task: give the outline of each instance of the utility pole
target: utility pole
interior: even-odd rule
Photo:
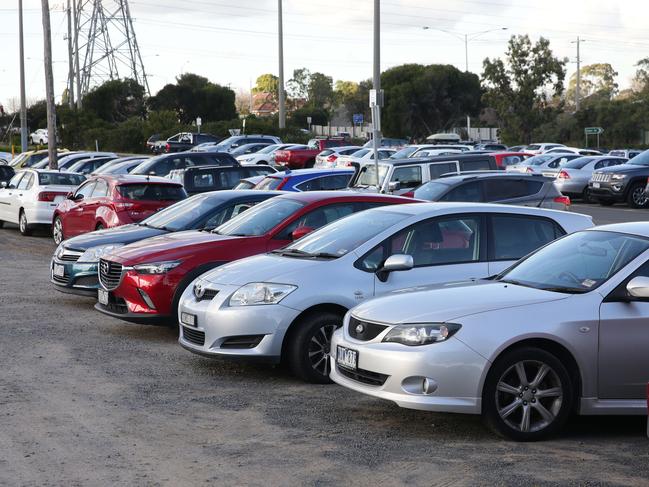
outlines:
[[[76,103],[77,109],[81,109],[82,105],[81,86],[80,66],[79,59],[79,15],[80,15],[78,3],[79,0],[72,0],[74,27],[74,39],[75,67],[74,71],[76,82]]]
[[[469,70],[468,67],[468,34],[466,34],[464,35],[465,47],[465,72],[467,72],[467,74]]]
[[[381,71],[380,66],[380,0],[374,0],[373,38],[373,89],[375,93],[373,102],[369,101],[372,109],[373,139],[373,154],[375,162],[376,181],[377,193],[381,193],[381,183],[379,173],[379,159],[378,152],[381,142],[380,113],[381,106],[383,102],[381,93],[380,78]]]
[[[278,40],[279,62],[278,91],[279,115],[279,128],[281,129],[285,128],[286,117],[285,110],[284,74],[283,45],[283,29],[282,0],[278,0]]]
[[[25,81],[24,56],[24,46],[23,23],[23,1],[19,0],[19,48],[20,94],[20,109],[21,141],[21,152],[27,151],[27,117],[26,104]]]
[[[48,145],[49,169],[58,169],[58,165],[56,147],[57,147],[56,132],[56,118],[53,81],[51,38],[51,34],[49,0],[42,0],[42,19],[44,43],[44,64],[46,91],[47,114],[48,136]]]
[[[74,108],[74,75],[73,52],[72,29],[72,25],[71,0],[67,0],[67,30],[68,52],[68,63],[69,69],[68,78],[68,104],[71,110]]]
[[[579,111],[580,107],[580,80],[581,76],[580,69],[580,45],[583,40],[578,36],[576,41],[571,42],[576,43],[577,51],[577,66],[576,79],[575,100],[575,111]]]

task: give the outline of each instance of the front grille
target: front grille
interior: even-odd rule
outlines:
[[[64,248],[57,257],[61,261],[71,262],[75,262],[79,260],[80,256],[85,252],[81,251],[77,251],[69,249]]]
[[[609,182],[611,178],[611,175],[606,173],[594,173],[592,176],[592,181],[595,182]]]
[[[236,348],[241,349],[250,349],[256,347],[260,343],[264,336],[265,335],[243,335],[241,336],[229,337],[221,344],[221,348],[228,348],[232,349]]]
[[[200,288],[195,284],[194,290],[194,294],[196,301],[200,302],[206,300],[211,300],[218,295],[219,291],[214,289],[206,288]]]
[[[388,326],[359,320],[351,316],[348,327],[348,332],[351,337],[358,340],[365,341],[371,340],[375,338],[383,331],[388,327]]]
[[[382,386],[385,382],[388,379],[389,375],[382,374],[369,371],[363,369],[359,369],[353,370],[337,366],[337,371],[342,375],[352,380],[363,383],[368,385],[377,386]]]
[[[116,289],[120,285],[122,274],[122,265],[108,260],[100,259],[99,266],[99,280],[101,284],[105,289],[110,290]]]
[[[199,346],[203,346],[205,342],[205,333],[201,331],[183,326],[182,327],[183,338],[187,341],[194,344]]]
[[[69,279],[67,275],[61,276],[52,275],[52,281],[58,284],[67,285]]]

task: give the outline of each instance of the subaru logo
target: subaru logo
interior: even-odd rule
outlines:
[[[201,282],[197,282],[194,286],[194,294],[197,299],[201,299],[204,296],[205,290],[202,283]]]
[[[355,329],[355,331],[359,334],[363,333],[365,329],[364,325],[362,324],[358,324]]]

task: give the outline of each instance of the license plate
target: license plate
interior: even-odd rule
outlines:
[[[64,277],[65,271],[64,266],[59,264],[54,264],[53,267],[53,275],[59,277]]]
[[[109,299],[109,292],[103,289],[99,289],[98,292],[98,300],[100,304],[104,305],[108,305]]]
[[[597,189],[600,188],[600,183],[598,182],[593,182],[592,186]]]
[[[357,369],[358,356],[358,352],[339,345],[337,346],[336,361],[339,366],[351,369]]]

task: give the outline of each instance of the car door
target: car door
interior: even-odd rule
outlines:
[[[390,180],[390,183],[399,182],[399,188],[391,193],[396,194],[402,194],[411,190],[421,185],[422,183],[422,169],[421,165],[415,165],[411,166],[403,166],[395,167]]]
[[[562,236],[566,233],[556,222],[548,218],[533,216],[501,213],[503,214],[491,214],[487,216],[488,246],[488,259],[489,275],[494,275],[501,272],[521,258],[550,242]]]
[[[11,205],[10,209],[12,220],[18,222],[19,218],[20,209],[25,207],[24,206],[25,201],[29,199],[29,188],[33,186],[35,174],[32,172],[27,171],[18,184],[17,189],[13,192],[13,196],[11,200]]]
[[[91,195],[86,201],[84,205],[81,223],[83,233],[94,231],[100,220],[101,209],[106,203],[108,191],[108,185],[106,181],[100,178],[96,180],[96,183]],[[106,226],[103,221],[101,225]]]
[[[0,190],[0,220],[14,223],[18,223],[18,215],[16,206],[17,204],[18,185],[25,174],[24,172],[19,172],[8,182],[7,187]]]
[[[484,194],[484,201],[487,202],[537,207],[541,205],[544,196],[541,192],[543,185],[543,181],[533,180],[529,177],[519,178],[487,178],[482,181]]]
[[[649,300],[645,299],[630,297],[626,291],[626,284],[636,276],[649,277],[649,260],[641,266],[627,278],[612,292],[605,298],[600,307],[598,374],[598,398],[603,399],[646,399],[646,388],[649,381]]]
[[[88,199],[91,199],[91,196],[96,183],[96,180],[90,180],[79,187],[75,192],[73,196],[74,202],[68,211],[64,218],[65,234],[68,237],[76,236],[87,231],[86,229],[87,223],[84,224],[85,207]]]
[[[413,257],[414,267],[406,271],[391,272],[384,281],[379,273],[374,275],[374,295],[378,296],[391,291],[409,287],[484,277],[488,276],[488,265],[486,261],[486,248],[485,216],[477,214],[458,214],[422,220],[398,232],[364,256],[360,264],[365,269],[378,269],[390,255],[407,254]]]

